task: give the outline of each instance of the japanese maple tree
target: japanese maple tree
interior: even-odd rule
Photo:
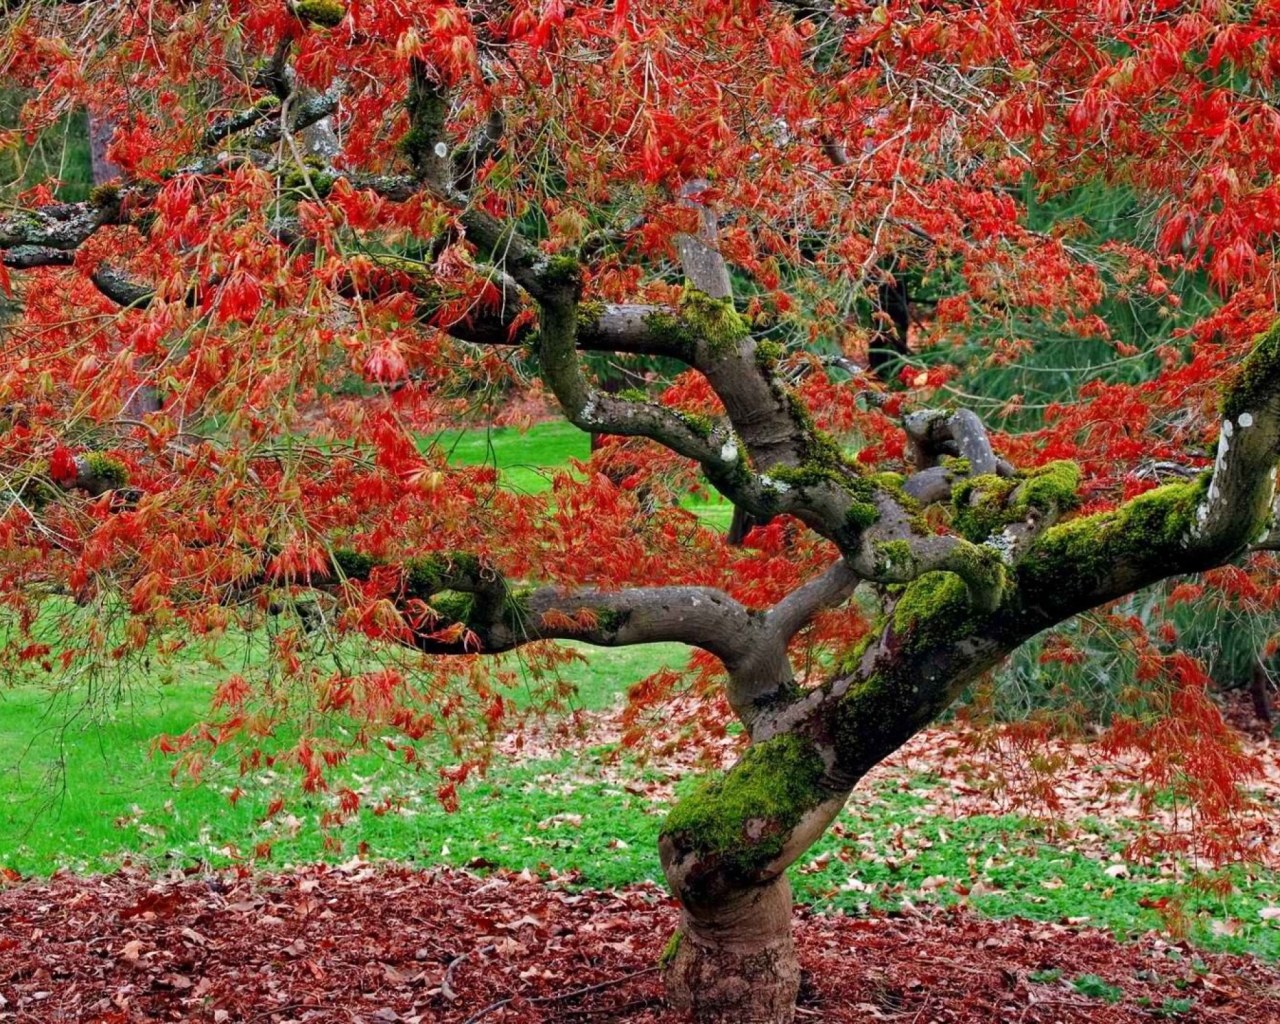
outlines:
[[[512,710],[486,656],[568,638],[606,647],[676,640],[708,653],[700,678],[715,683],[750,739],[740,758],[673,806],[661,834],[661,864],[684,913],[666,968],[671,1001],[700,1020],[791,1021],[798,984],[786,869],[827,829],[865,773],[951,705],[964,688],[1040,632],[1166,578],[1214,570],[1197,587],[1266,579],[1280,451],[1280,330],[1275,330],[1280,5],[1099,0],[988,3],[516,0],[5,0],[0,67],[26,104],[0,143],[13,152],[79,108],[112,131],[106,156],[121,174],[80,202],[60,201],[57,181],[30,182],[0,213],[1,286],[20,304],[0,351],[3,593],[12,620],[6,662],[78,669],[197,643],[295,604],[304,622],[275,636],[273,662],[309,702],[237,674],[218,689],[211,721],[172,744],[191,764],[236,738],[252,768],[277,728],[308,723],[285,753],[317,790],[344,748],[314,723],[344,715],[358,736],[412,756],[414,740],[445,731],[460,752],[499,729]],[[956,395],[945,353],[981,333],[990,360],[1016,360],[1027,345],[1018,318],[1137,352],[1096,310],[1115,294],[1155,304],[1177,325],[1140,383],[1099,380],[1019,434],[987,430],[982,396]],[[414,436],[484,393],[546,388],[571,424],[611,439],[581,475],[561,474],[548,497],[502,490],[491,468],[457,468]],[[1140,681],[1171,680],[1164,724],[1127,723],[1169,759],[1201,758],[1202,800],[1228,814],[1239,770],[1192,658],[1145,648]],[[1148,228],[1132,243],[1092,246],[1068,224],[1032,231],[1024,204],[1100,183],[1142,196]],[[307,628],[421,652],[412,668],[348,673],[308,660]],[[643,355],[683,369],[666,388],[613,394],[596,387],[583,353]],[[669,499],[700,480],[760,524],[743,548],[724,543]],[[1207,314],[1182,319],[1175,280],[1201,274],[1220,296]],[[884,380],[848,370],[885,340],[900,360],[873,359]],[[912,309],[906,279],[936,283],[927,315]],[[340,393],[353,374],[373,387],[361,401]],[[1172,466],[1178,482],[1158,487],[1151,465]],[[52,607],[61,625],[34,636]]]

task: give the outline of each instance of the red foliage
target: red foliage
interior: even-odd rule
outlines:
[[[750,315],[794,337],[798,370],[811,350],[858,352],[869,331],[842,311],[926,237],[925,269],[953,272],[957,285],[915,329],[914,346],[942,350],[1018,308],[1130,351],[1094,311],[1114,279],[1177,308],[1170,280],[1203,273],[1222,296],[1144,383],[1084,385],[1076,402],[1046,409],[1042,429],[997,439],[1002,453],[1025,465],[1066,457],[1082,464],[1089,511],[1111,506],[1153,484],[1140,467],[1200,448],[1215,430],[1214,387],[1276,310],[1275,224],[1280,213],[1280,114],[1265,96],[1280,67],[1280,6],[1062,0],[1054,4],[839,3],[841,43],[784,5],[748,0],[691,0],[677,4],[351,0],[337,25],[309,24],[277,0],[144,0],[125,4],[42,4],[3,28],[5,81],[30,90],[17,128],[0,132],[0,144],[33,138],[78,106],[116,127],[109,157],[150,195],[145,214],[99,230],[68,266],[0,276],[0,287],[24,301],[0,348],[0,394],[21,415],[0,437],[0,463],[67,482],[88,444],[127,464],[138,501],[7,505],[0,521],[4,605],[15,620],[4,662],[22,666],[56,652],[64,669],[132,658],[254,632],[325,570],[328,549],[347,544],[393,560],[429,552],[474,551],[509,578],[608,588],[669,582],[717,585],[753,608],[773,603],[831,558],[795,521],[778,520],[734,550],[666,500],[700,486],[687,463],[649,443],[611,443],[542,496],[499,489],[492,468],[460,468],[417,438],[464,408],[459,389],[535,388],[519,366],[420,323],[411,267],[380,268],[371,253],[441,240],[428,268],[442,303],[435,325],[503,301],[441,205],[420,195],[400,202],[361,187],[360,175],[399,171],[411,61],[453,86],[456,142],[500,107],[506,119],[505,156],[478,169],[486,209],[540,224],[547,253],[565,252],[621,210],[625,240],[590,269],[587,300],[671,300],[671,285],[643,279],[691,224],[678,187],[695,178],[723,211],[722,248],[753,285]],[[386,672],[332,674],[316,667],[317,639],[289,629],[274,636],[260,677],[234,676],[218,689],[209,723],[163,744],[196,776],[207,753],[236,739],[247,764],[290,764],[317,790],[346,733],[302,712],[316,704],[354,721],[357,745],[386,728],[408,762],[415,741],[440,732],[465,762],[523,715],[505,696],[516,674],[475,657],[426,664],[386,645]],[[246,159],[191,161],[207,129],[246,106],[245,64],[267,60],[286,40],[300,85],[319,92],[341,84],[339,178],[327,191]],[[1146,652],[1150,679],[1168,681],[1163,717],[1120,722],[1110,738],[1152,751],[1151,782],[1170,784],[1175,761],[1205,814],[1229,819],[1244,764],[1229,751],[1193,662],[1170,649]],[[1069,231],[1030,231],[1023,195],[1047,200],[1098,180],[1160,198],[1153,238],[1106,249],[1111,278],[1073,248]],[[906,373],[910,393],[871,407],[813,366],[798,388],[822,426],[858,441],[863,463],[904,469],[900,408],[953,386],[952,366]],[[394,640],[408,628],[390,576],[343,588],[325,612],[325,635]],[[1261,559],[1195,583],[1229,599],[1275,608],[1275,564]],[[690,685],[713,709],[715,667],[700,659],[685,676],[655,675],[631,693],[635,717]],[[870,628],[853,608],[820,617],[796,645],[839,655]],[[151,283],[154,300],[117,311],[86,278],[103,261]],[[719,411],[705,380],[689,373],[673,381],[662,401],[690,413]],[[78,603],[39,645],[32,637],[50,584],[65,585]],[[569,654],[536,647],[527,654],[536,679],[550,680]],[[269,742],[280,725],[305,718],[313,733],[282,752]],[[1016,361],[1026,342],[996,330],[992,365]],[[162,410],[135,415],[131,397],[152,386],[165,392]],[[284,244],[274,217],[284,203],[306,245]],[[545,681],[534,711],[565,702],[561,684]],[[54,201],[51,182],[22,197],[31,206]],[[342,398],[353,373],[373,397]],[[439,622],[440,634],[468,639],[458,623]]]

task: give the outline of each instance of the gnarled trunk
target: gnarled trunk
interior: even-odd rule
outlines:
[[[790,887],[785,874],[772,881],[729,896],[718,906],[695,909],[683,908],[675,949],[666,962],[665,979],[671,1008],[690,1014],[698,1024],[789,1024],[794,1020],[800,975],[792,934],[792,903]]]
[[[800,973],[792,936],[792,900],[785,870],[819,837],[844,805],[852,781],[833,786],[819,748],[807,738],[789,733],[753,744],[728,771],[687,795],[670,813],[658,842],[664,873],[683,910],[676,944],[666,962],[668,997],[674,1009],[690,1013],[697,1024],[744,1022],[787,1024],[794,1020]]]

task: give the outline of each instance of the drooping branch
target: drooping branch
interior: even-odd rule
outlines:
[[[706,650],[719,658],[731,672],[752,656],[769,635],[760,620],[723,592],[710,587],[668,586],[606,590],[594,588],[568,589],[555,586],[514,587],[498,572],[470,554],[420,556],[392,569],[399,573],[396,600],[407,615],[423,604],[436,613],[416,614],[411,643],[428,654],[500,653],[539,641],[569,638],[605,648],[675,641]],[[378,560],[347,550],[333,552],[334,579],[368,580],[375,571],[388,569]]]

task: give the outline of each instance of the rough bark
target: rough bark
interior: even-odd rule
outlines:
[[[112,140],[116,126],[112,119],[91,113],[88,119],[88,129],[90,148],[92,179],[95,186],[106,184],[120,177],[120,168],[108,159],[107,150]]]
[[[1275,718],[1271,703],[1269,674],[1261,657],[1256,657],[1252,665],[1249,689],[1255,715],[1260,722],[1267,726],[1272,726]]]
[[[795,1019],[795,1003],[800,983],[800,970],[792,934],[792,897],[785,874],[763,886],[751,888],[725,901],[713,914],[695,915],[684,909],[664,971],[670,1006],[708,1024],[788,1024]]]

